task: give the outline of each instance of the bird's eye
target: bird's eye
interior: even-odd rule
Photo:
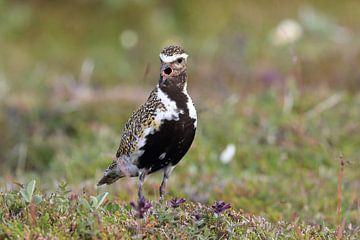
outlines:
[[[177,61],[178,63],[182,63],[183,59],[184,58],[178,58]]]

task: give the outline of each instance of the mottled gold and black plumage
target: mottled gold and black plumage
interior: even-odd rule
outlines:
[[[178,46],[169,46],[165,48],[161,51],[161,54],[163,54],[167,56],[171,56],[178,55],[185,53],[185,50],[182,48]]]
[[[146,175],[159,170],[163,168],[164,176],[160,188],[160,199],[164,197],[165,186],[171,172],[174,167],[184,156],[192,144],[195,134],[197,123],[196,111],[191,98],[187,92],[187,54],[180,46],[170,46],[163,49],[160,54],[160,59],[161,63],[159,83],[151,93],[147,101],[136,110],[133,113],[125,125],[115,159],[109,167],[105,170],[104,175],[97,185],[110,184],[122,177],[128,176],[132,177],[139,176],[139,187],[138,194],[139,198],[143,198],[142,191],[142,186]]]

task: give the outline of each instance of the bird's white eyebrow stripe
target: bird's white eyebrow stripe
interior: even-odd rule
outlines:
[[[172,56],[168,56],[164,54],[161,53],[160,56],[161,60],[164,62],[168,63],[173,62],[179,58],[181,57],[185,59],[186,60],[188,56],[186,53],[179,54]]]

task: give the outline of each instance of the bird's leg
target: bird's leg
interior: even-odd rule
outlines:
[[[173,169],[173,166],[170,165],[164,168],[164,173],[162,182],[160,186],[159,193],[160,191],[160,197],[159,201],[161,202],[163,200],[165,191],[166,184],[169,177]]]
[[[148,172],[149,171],[145,170],[141,172],[139,176],[139,182],[138,195],[138,199],[139,201],[143,199],[144,197],[142,193],[142,189],[145,178],[145,177]]]

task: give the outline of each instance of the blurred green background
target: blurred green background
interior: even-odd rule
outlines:
[[[190,200],[208,203],[217,200],[224,200],[245,211],[263,215],[272,220],[292,220],[298,217],[307,222],[336,224],[337,184],[340,154],[344,155],[345,165],[343,184],[342,216],[348,223],[359,225],[360,215],[360,6],[357,1],[222,1],[182,1],[52,0],[0,0],[0,177],[2,190],[12,188],[12,181],[22,182],[34,178],[39,179],[42,188],[51,190],[61,181],[67,181],[73,190],[102,191],[94,187],[102,172],[113,159],[124,123],[132,111],[143,102],[159,79],[159,50],[171,43],[181,44],[189,54],[189,90],[197,107],[199,116],[197,136],[191,150],[173,173],[168,188],[169,196],[181,196]],[[127,179],[105,188],[116,198],[126,201],[136,199],[136,179]],[[149,197],[156,200],[161,174],[148,177],[145,189]]]

